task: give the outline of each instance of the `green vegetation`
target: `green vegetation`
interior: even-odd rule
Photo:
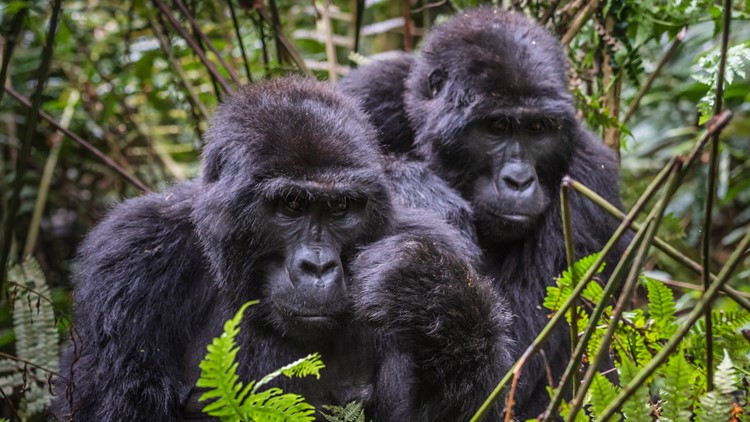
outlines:
[[[47,384],[57,368],[59,336],[75,329],[69,322],[72,260],[77,243],[115,202],[197,175],[202,134],[216,105],[239,85],[294,72],[333,81],[344,76],[354,62],[362,63],[390,50],[417,50],[423,33],[455,11],[484,1],[368,1],[359,20],[356,1],[326,1],[76,0],[10,0],[0,4],[0,171],[0,347],[4,414],[23,420],[36,417],[49,398]],[[626,212],[639,207],[649,214],[641,219],[628,258],[609,287],[585,280],[596,277],[598,256],[579,258],[573,271],[563,274],[544,302],[552,324],[574,320],[579,348],[567,377],[578,400],[565,401],[555,388],[556,407],[571,420],[617,419],[616,410],[627,420],[748,420],[750,297],[750,92],[750,1],[656,0],[520,0],[500,3],[538,18],[568,46],[571,84],[582,118],[621,156]],[[251,408],[311,415],[302,398],[273,389],[260,390],[268,377],[255,382],[236,379],[232,335],[239,327],[235,321],[215,343],[202,367],[214,412],[251,418]],[[591,368],[597,357],[612,352],[619,377],[619,387]],[[327,410],[333,420],[362,421],[361,403]],[[574,183],[570,195],[585,195],[606,206]],[[615,289],[624,291],[616,304],[607,299]],[[319,368],[312,358],[299,368]],[[289,366],[268,376],[289,375]],[[534,346],[543,345],[544,332]]]

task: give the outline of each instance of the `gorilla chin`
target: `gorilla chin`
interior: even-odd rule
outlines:
[[[542,214],[524,213],[505,209],[497,204],[491,204],[484,202],[475,204],[474,217],[475,223],[479,237],[485,242],[499,244],[517,240],[534,231],[538,225],[539,220]]]

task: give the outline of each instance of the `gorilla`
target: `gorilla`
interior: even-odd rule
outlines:
[[[338,84],[339,90],[358,99],[380,131],[381,148],[393,159],[423,162],[470,203],[481,256],[480,272],[491,278],[496,292],[507,299],[515,322],[510,332],[516,344],[514,358],[518,359],[549,320],[541,306],[548,285],[567,267],[560,209],[560,184],[566,174],[588,186],[619,207],[619,171],[615,156],[575,119],[574,100],[567,87],[567,61],[562,46],[548,31],[522,14],[489,7],[462,12],[428,34],[418,55],[406,54],[359,68]],[[560,326],[550,337],[545,351],[546,361],[540,355],[526,364],[516,391],[516,416],[524,420],[539,415],[548,402],[548,367],[556,384],[570,357],[569,328]],[[576,194],[571,199],[576,258],[599,251],[616,229],[618,222]],[[610,271],[627,243],[621,241],[608,261]],[[484,377],[498,377],[503,372],[488,368]]]
[[[238,373],[243,380],[257,379],[309,353],[320,352],[326,365],[319,379],[277,379],[275,386],[302,395],[313,405],[363,401],[368,419],[386,421],[466,420],[486,396],[476,393],[492,386],[474,382],[486,367],[510,368],[509,314],[489,282],[475,271],[478,252],[473,230],[461,228],[472,217],[467,203],[420,164],[388,162],[379,154],[375,131],[354,102],[323,83],[297,78],[288,78],[246,87],[219,107],[205,136],[201,178],[121,203],[89,234],[79,250],[75,280],[75,331],[71,342],[63,354],[62,375],[56,382],[52,413],[60,419],[80,421],[152,420],[162,421],[207,419],[197,401],[202,392],[194,387],[207,344],[245,301],[261,299],[245,313],[238,339]],[[419,202],[414,189],[422,179],[431,181],[434,198]],[[436,204],[437,213],[419,204]]]

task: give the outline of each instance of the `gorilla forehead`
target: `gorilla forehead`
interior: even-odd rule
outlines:
[[[447,72],[448,78],[455,85],[446,88],[461,91],[464,98],[468,95],[482,96],[483,100],[494,102],[493,109],[508,105],[538,107],[540,97],[553,108],[563,107],[563,114],[573,113],[572,98],[567,89],[567,61],[561,46],[554,36],[545,29],[522,14],[491,7],[482,7],[455,16],[448,22],[435,28],[425,41],[417,74],[421,75],[412,86],[421,89],[427,85],[427,76],[434,68],[441,68]]]
[[[278,174],[289,176],[314,174],[313,169],[334,169],[338,168],[379,169],[382,163],[372,157],[379,157],[376,134],[367,121],[365,116],[354,102],[319,82],[301,78],[286,78],[281,82],[273,82],[245,87],[220,106],[205,137],[207,145],[204,151],[204,173],[222,172],[227,166],[244,174],[271,176]]]

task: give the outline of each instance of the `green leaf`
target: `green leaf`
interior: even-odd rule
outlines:
[[[649,398],[648,389],[644,383],[636,389],[629,399],[623,404],[622,411],[626,420],[637,422],[652,422],[651,409],[649,402]],[[619,372],[621,385],[626,385],[636,376],[640,369],[632,362],[626,356],[622,356],[621,363],[617,365]]]
[[[613,385],[605,376],[598,372],[594,376],[588,393],[588,401],[591,405],[591,410],[595,417],[596,416],[600,415],[616,397],[619,389]]]
[[[641,276],[645,280],[648,293],[648,306],[649,316],[653,319],[660,338],[670,338],[677,328],[676,317],[676,307],[672,291],[661,282],[645,276]]]
[[[670,422],[680,422],[689,421],[691,416],[690,408],[692,405],[692,393],[693,369],[684,357],[681,351],[670,357],[666,365],[661,368],[659,375],[663,378],[662,397],[664,401],[661,407],[661,421]]]
[[[253,393],[260,387],[266,384],[280,375],[284,375],[290,378],[295,377],[302,377],[310,375],[314,375],[318,380],[320,376],[319,371],[325,367],[324,363],[322,361],[319,353],[314,353],[305,357],[283,367],[267,375],[260,380],[253,391]]]
[[[362,402],[356,401],[352,401],[343,407],[339,406],[324,405],[322,408],[325,412],[320,413],[327,422],[365,422],[365,414]]]

